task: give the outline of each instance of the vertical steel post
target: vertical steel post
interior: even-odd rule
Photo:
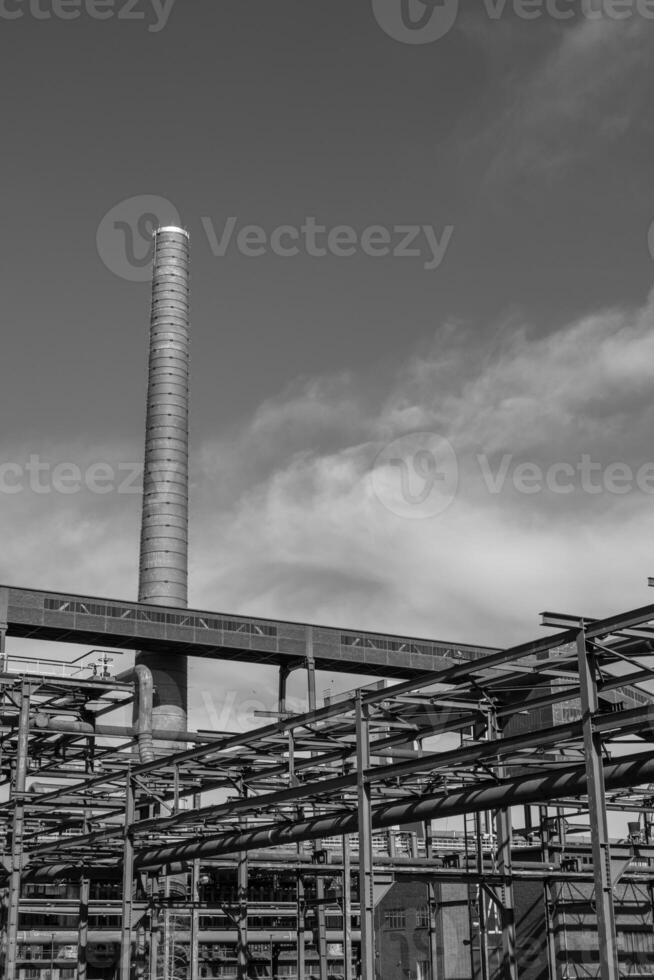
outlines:
[[[0,672],[4,672],[7,668],[6,655],[6,635],[8,627],[8,612],[9,590],[5,586],[0,589]]]
[[[195,859],[192,864],[191,883],[191,900],[192,904],[191,911],[190,936],[190,980],[199,980],[199,906],[198,908],[199,897],[200,859]],[[199,801],[194,801],[196,807],[199,805]]]
[[[77,980],[87,980],[87,956],[88,934],[88,911],[90,895],[90,879],[87,872],[83,870],[80,878],[79,887],[80,888],[79,897],[78,953],[77,962]],[[87,832],[85,825],[85,833]]]
[[[248,965],[249,956],[248,945],[248,895],[249,873],[249,860],[247,851],[243,851],[238,854],[237,884],[238,888],[238,934],[237,957],[237,972],[238,980],[246,980],[249,972]],[[242,797],[247,795],[246,789],[242,779],[240,787]],[[240,821],[241,826],[246,826],[247,821]]]
[[[475,933],[473,907],[473,903],[474,885],[468,884],[466,888],[467,903],[470,964],[470,975],[472,979],[476,978],[477,970],[475,952]],[[469,814],[465,812],[464,817],[464,867],[467,871],[470,863],[469,855],[471,846],[475,840],[475,832],[474,827],[471,834]],[[472,816],[474,824],[474,813]]]
[[[125,809],[123,865],[122,896],[122,916],[120,966],[120,980],[130,980],[131,965],[132,921],[133,901],[134,847],[132,833],[132,825],[134,821],[135,807],[134,788],[130,769],[127,770],[125,785]]]
[[[316,686],[315,663],[313,648],[313,628],[309,625],[307,628],[306,647],[306,661],[308,692],[308,703],[309,711],[316,711]]]
[[[325,897],[324,878],[319,875],[316,879],[316,896],[317,900],[316,917],[318,932],[318,947],[320,980],[327,980],[328,973],[326,939],[326,918],[324,901]],[[308,692],[308,705],[310,711],[315,711],[317,702],[316,693],[316,685],[315,662],[313,651],[313,627],[307,626],[306,661]],[[319,839],[314,842],[314,851],[322,850],[322,843]]]
[[[23,859],[23,841],[25,810],[24,798],[28,765],[30,690],[27,682],[23,679],[19,693],[20,702],[15,771],[12,796],[14,801],[11,842],[10,867],[7,925],[7,949],[5,969],[5,980],[17,980],[17,952],[22,863]]]
[[[429,878],[427,886],[428,908],[429,948],[430,980],[437,980],[438,970],[437,916],[436,886],[432,878]],[[433,834],[431,822],[427,820],[424,824],[425,842],[425,851],[427,860],[431,862],[433,858]]]
[[[82,866],[79,882],[79,912],[78,935],[77,976],[77,980],[86,980],[87,976],[88,917],[88,909],[90,897],[90,879],[87,870]],[[83,830],[84,835],[89,834],[89,826],[90,810],[84,809]],[[92,772],[92,767],[87,759],[86,768],[87,773]]]
[[[342,840],[343,873],[342,886],[343,908],[343,941],[344,963],[344,980],[353,980],[352,965],[352,944],[351,911],[352,904],[351,895],[351,861],[348,835],[344,835]]]
[[[514,892],[512,860],[512,817],[510,807],[497,811],[495,821],[497,840],[497,858],[498,870],[505,880],[501,888],[502,906],[500,911],[502,931],[503,965],[502,973],[505,980],[518,980],[518,973]],[[492,739],[501,738],[501,731],[498,721],[496,711],[492,708],[489,715],[489,734]],[[494,768],[499,780],[506,778],[507,770],[503,764]]]
[[[371,788],[367,773],[370,768],[370,732],[369,709],[362,701],[360,690],[356,698],[357,795],[358,801],[359,867],[359,880],[361,931],[361,980],[375,980],[374,892],[374,883],[371,814]]]
[[[611,860],[602,755],[602,744],[601,735],[595,732],[593,726],[593,715],[598,711],[599,705],[596,676],[596,657],[588,650],[584,626],[577,633],[577,644],[586,771],[588,786],[588,804],[593,856],[593,869],[595,881],[595,901],[598,925],[598,942],[600,953],[600,975],[603,980],[618,980],[619,974],[611,866]]]
[[[298,969],[298,980],[305,980],[305,964],[306,960],[305,941],[305,913],[306,909],[304,883],[301,871],[298,870],[296,876],[296,950]],[[289,787],[297,786],[297,779],[295,773],[295,759],[294,734],[291,729],[288,734],[288,741]],[[304,860],[304,846],[302,842],[298,842],[297,847],[298,864],[302,864]],[[297,818],[302,820],[303,814],[302,807],[296,809]]]
[[[279,667],[278,682],[278,711],[280,716],[285,715],[287,708],[287,682],[290,674],[290,670],[285,664]]]
[[[316,896],[317,902],[316,919],[318,927],[318,944],[319,968],[320,980],[328,980],[327,944],[326,939],[326,926],[325,895],[324,876],[318,875],[316,879]],[[317,841],[318,845],[321,845],[322,841]]]
[[[151,876],[149,882],[149,891],[151,910],[151,915],[149,933],[150,942],[149,949],[149,980],[157,980],[158,973],[159,926],[155,903],[155,877]]]
[[[544,883],[544,895],[546,934],[547,957],[549,980],[557,980],[556,955],[556,941],[553,917],[554,911],[554,892],[551,882],[546,879]],[[539,810],[542,856],[543,863],[549,864],[552,860],[550,823],[548,810],[546,806],[540,806]]]
[[[163,927],[163,980],[171,980],[170,975],[171,947],[171,915],[169,906],[170,892],[170,877],[166,875],[164,881],[164,890]]]
[[[484,871],[482,813],[475,813],[476,849],[477,870],[480,876],[480,883],[478,887],[479,946],[481,973],[482,980],[490,980],[490,970],[487,927],[487,915],[486,894],[482,882],[482,878]]]
[[[305,964],[306,960],[305,943],[305,893],[302,873],[298,868],[297,875],[296,889],[297,903],[297,933],[296,938],[298,970],[298,980],[305,980]],[[298,845],[298,861],[301,863],[303,856],[303,847],[300,842]]]
[[[238,863],[238,948],[237,952],[238,964],[238,980],[246,980],[248,973],[248,852],[239,852]]]

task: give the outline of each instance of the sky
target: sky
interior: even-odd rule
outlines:
[[[646,604],[654,514],[653,150],[651,47],[654,19],[644,1],[455,4],[432,11],[419,0],[392,0],[175,0],[0,0],[0,78],[4,95],[0,256],[2,279],[0,582],[130,599],[136,596],[139,516],[138,469],[142,457],[149,305],[149,229],[153,220],[183,224],[192,241],[191,606],[498,646],[538,636],[542,609],[597,617]],[[191,668],[194,726],[226,722],[233,699],[271,706],[270,672],[203,662]],[[106,463],[116,476],[110,493],[91,492],[88,469]],[[80,491],[62,492],[61,464],[79,468]],[[318,693],[344,683],[323,675]]]

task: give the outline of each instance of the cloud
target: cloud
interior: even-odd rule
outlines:
[[[612,465],[624,464],[636,472],[652,458],[650,435],[654,421],[653,303],[651,297],[640,310],[598,312],[544,338],[533,338],[528,328],[511,325],[497,345],[476,343],[465,330],[440,330],[430,352],[414,357],[399,369],[390,389],[373,391],[353,376],[306,385],[264,405],[228,448],[219,442],[204,448],[204,457],[229,462],[231,501],[222,496],[224,509],[201,520],[196,559],[203,595],[224,597],[223,606],[240,611],[495,644],[537,633],[537,613],[546,606],[594,615],[647,601],[645,578],[650,570],[648,532],[654,523],[653,498],[634,483],[629,494],[612,492],[617,484],[603,482]],[[408,520],[390,511],[374,494],[369,473],[383,444],[415,430],[428,430],[450,440],[461,467],[459,492],[449,508],[431,519]],[[522,493],[513,482],[515,467],[525,463],[539,466],[544,474],[559,463],[574,469],[572,493]],[[500,492],[491,492],[477,458],[483,454],[491,474],[497,474],[505,457],[510,456],[509,474]],[[579,468],[585,456],[595,468],[587,492]],[[204,485],[201,511],[209,515],[210,488]],[[239,493],[239,471],[248,473]],[[211,478],[220,480],[219,465]],[[366,387],[367,398],[356,397]]]
[[[607,16],[594,18],[579,16],[573,21],[548,23],[549,30],[530,22],[501,31],[499,22],[487,25],[484,36],[485,45],[500,48],[504,55],[501,87],[504,92],[504,108],[484,130],[480,139],[491,158],[488,179],[505,181],[517,176],[560,177],[570,166],[594,159],[594,155],[622,138],[636,123],[646,104],[649,75],[649,52],[654,24],[638,14],[634,7],[629,17],[620,20]],[[537,25],[539,36],[547,41],[536,50],[533,43],[526,45],[531,57],[528,63],[516,52],[516,45],[522,47],[528,34],[535,34]]]
[[[190,601],[196,607],[492,645],[538,636],[538,613],[546,608],[593,616],[646,604],[654,526],[654,500],[634,484],[628,494],[612,492],[602,482],[612,463],[638,468],[652,460],[654,420],[654,300],[651,296],[638,310],[600,310],[542,338],[514,319],[496,334],[448,325],[436,333],[432,347],[411,357],[390,376],[371,370],[300,380],[260,406],[254,415],[224,435],[193,448]],[[128,598],[136,595],[139,497],[132,494],[36,494],[28,491],[2,498],[0,582]],[[416,431],[433,433],[450,441],[459,463],[459,489],[449,506],[434,516],[410,520],[376,492],[371,477],[377,456],[386,444]],[[204,661],[192,665],[194,716],[201,728],[211,725],[199,692],[234,690],[269,705],[274,697],[272,673]],[[560,463],[572,468],[572,492],[559,493],[544,485],[538,493],[522,492],[515,468],[526,463],[546,473]],[[131,445],[106,447],[92,455],[114,461],[138,459],[140,438]],[[74,460],[83,468],[90,456],[82,447],[50,447],[49,460]],[[578,465],[583,456],[594,462],[600,493],[589,493],[582,485]],[[409,453],[406,459],[414,490],[425,476]],[[25,459],[34,447],[18,447],[4,459]],[[503,483],[493,492],[492,484],[508,460]],[[390,467],[386,478],[397,482],[401,470]]]

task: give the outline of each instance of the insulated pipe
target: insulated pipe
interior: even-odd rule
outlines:
[[[207,745],[212,739],[200,736],[193,732],[163,733],[152,731],[152,737],[154,741],[190,742],[200,745]],[[93,732],[96,737],[130,738],[134,736],[135,729],[131,726],[103,725],[95,725]],[[62,720],[61,728],[56,729],[62,733],[75,734],[75,730]],[[228,737],[234,734],[233,732],[217,732],[213,740],[217,741],[221,737]],[[0,731],[12,731],[15,726],[4,726],[0,725]],[[44,726],[36,725],[37,730]],[[31,730],[34,725],[32,721]]]
[[[526,803],[538,803],[565,797],[585,795],[588,786],[585,766],[569,766],[543,776],[523,777],[497,782],[488,781],[470,789],[428,795],[414,801],[379,805],[372,810],[372,828],[376,829],[473,812],[498,809]],[[356,832],[358,827],[358,811],[343,810],[325,816],[294,822],[273,824],[249,831],[223,833],[207,840],[142,850],[137,856],[135,864],[141,870],[156,868],[174,861],[188,861],[255,849],[294,843]],[[639,785],[654,780],[654,757],[650,754],[641,753],[603,767],[606,790]]]
[[[54,785],[45,783],[33,782],[29,788],[29,792],[39,794],[51,793],[55,791],[68,791],[71,787],[66,784],[56,784]]]
[[[155,231],[153,272],[143,496],[138,596],[139,602],[178,607],[187,607],[188,531],[188,395],[189,373],[189,235],[181,228],[165,227]],[[154,727],[161,730],[185,731],[187,727],[187,661],[185,657],[142,652],[137,654],[136,662],[152,670],[157,696],[153,712]]]
[[[153,743],[153,715],[154,681],[152,672],[144,663],[136,663],[133,667],[119,674],[115,679],[120,682],[135,682],[137,697],[135,703],[135,735],[139,751],[140,763],[148,763],[154,761],[155,757]]]
[[[121,866],[73,864],[69,864],[33,865],[27,865],[23,872],[23,880],[27,882],[48,881],[59,879],[73,880],[84,874],[95,880],[121,881]],[[188,872],[190,866],[179,864],[171,867],[168,872],[179,874]],[[0,867],[0,877],[3,872]]]
[[[37,729],[46,729],[50,731],[60,732],[72,734],[72,733],[95,734],[94,726],[90,723],[81,721],[77,719],[72,719],[66,716],[49,716],[44,713],[40,712],[34,716],[33,722]]]

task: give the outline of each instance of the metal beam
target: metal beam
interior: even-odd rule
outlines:
[[[78,936],[77,973],[77,980],[87,980],[87,956],[88,934],[88,926],[90,891],[90,879],[87,872],[83,871],[80,878],[79,889],[79,913]]]
[[[237,882],[238,892],[237,946],[237,960],[238,980],[247,980],[249,972],[248,966],[249,962],[248,936],[249,870],[248,851],[242,850],[238,856]],[[246,789],[241,781],[240,793],[246,796]]]
[[[344,963],[344,980],[353,980],[352,967],[352,932],[351,921],[352,909],[350,843],[349,839],[346,834],[342,839],[342,858],[343,862],[342,881],[343,937]]]
[[[196,859],[193,863],[191,877],[191,901],[194,903],[191,910],[190,937],[190,980],[199,980],[200,975],[199,968],[199,908],[195,903],[199,902],[199,891],[200,861]]]
[[[593,718],[598,709],[598,699],[595,655],[588,650],[585,630],[582,626],[577,635],[577,651],[578,655],[588,800],[595,882],[595,903],[598,926],[598,940],[600,952],[600,975],[603,980],[618,980],[619,974],[610,849],[605,793],[605,772],[602,762],[602,736],[594,729]]]
[[[361,950],[360,959],[361,980],[375,980],[374,890],[372,834],[371,786],[365,774],[370,767],[370,741],[368,708],[362,701],[360,691],[356,703],[357,763],[357,792],[358,810],[355,818],[359,839],[359,892],[361,927]]]
[[[505,980],[518,980],[518,973],[514,890],[512,874],[512,842],[513,834],[511,809],[507,807],[498,810],[495,816],[495,822],[497,841],[497,858],[498,870],[505,879],[505,883],[501,888],[502,903],[500,913],[502,932],[503,961],[502,970]],[[501,731],[496,714],[492,709],[489,713],[489,737],[494,740],[500,739]],[[506,779],[507,771],[505,766],[499,765],[495,770],[499,779]]]
[[[22,681],[19,697],[19,721],[15,771],[13,785],[14,810],[12,824],[10,860],[10,874],[8,900],[5,973],[6,980],[17,980],[17,955],[21,875],[23,860],[23,841],[25,810],[24,797],[28,764],[29,732],[30,691],[27,681]]]
[[[135,811],[134,784],[130,770],[128,770],[125,779],[125,808],[124,831],[123,871],[122,884],[122,915],[121,934],[120,971],[119,976],[120,980],[130,980],[131,972],[132,918],[134,863],[134,846],[132,836],[132,826]]]
[[[437,980],[438,972],[438,950],[437,917],[436,884],[431,878],[427,884],[428,912],[429,948],[430,980]],[[425,846],[426,859],[431,862],[434,856],[433,847],[433,832],[430,820],[424,822]]]

